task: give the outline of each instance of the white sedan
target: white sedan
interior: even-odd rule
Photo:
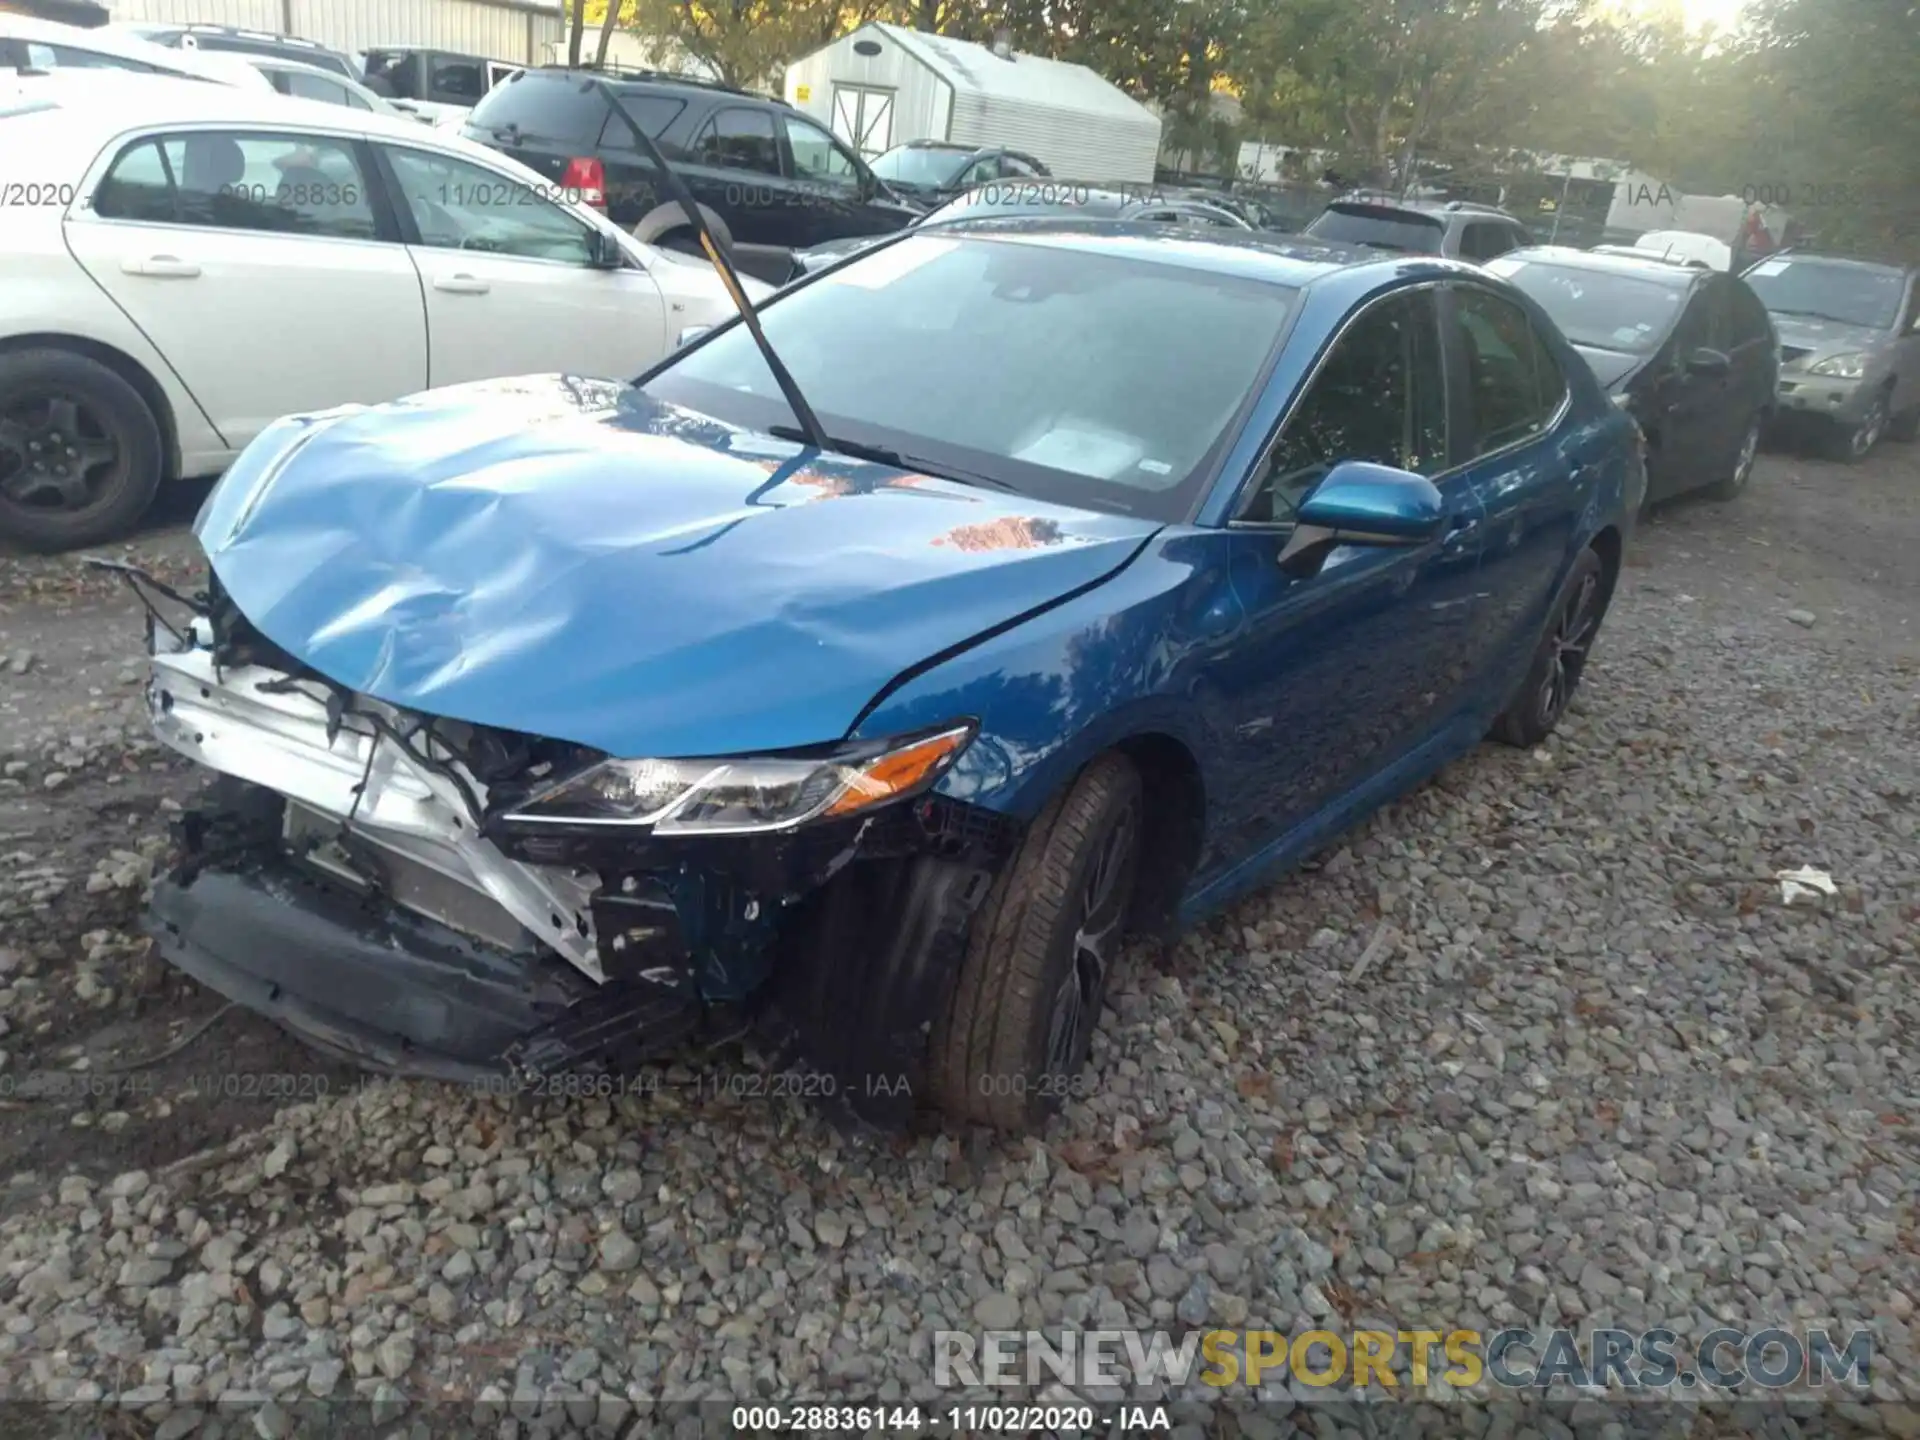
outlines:
[[[484,147],[410,121],[262,92],[121,74],[104,81],[70,73],[20,81],[0,94],[0,536],[43,550],[95,543],[130,528],[165,480],[219,472],[276,417],[352,403],[375,403],[458,382],[542,372],[628,379],[666,354],[685,333],[733,313],[718,276],[707,263],[644,246],[534,172]]]
[[[166,49],[134,34],[107,27],[85,28],[7,12],[0,6],[0,71],[110,70],[167,76],[261,89],[265,78],[245,65],[238,56]]]
[[[332,104],[383,115],[409,118],[423,124],[434,124],[433,118],[408,103],[389,100],[363,84],[317,66],[274,56],[234,55],[236,59],[264,75],[280,94]]]

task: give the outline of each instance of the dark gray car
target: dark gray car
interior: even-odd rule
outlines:
[[[1812,421],[1823,427],[1830,448],[1838,458],[1856,462],[1871,452],[1883,437],[1912,442],[1920,432],[1920,268],[1791,251],[1774,255],[1745,270],[1742,277],[1770,312],[1782,343],[1778,406],[1782,418]]]
[[[1646,252],[1599,252],[1541,245],[1498,257],[1487,266],[1537,302],[1586,361],[1617,405],[1634,416],[1647,440],[1648,504],[1699,489],[1726,501],[1740,495],[1750,478],[1765,423],[1772,412],[1778,369],[1775,335],[1762,303],[1738,277]]]
[[[1304,235],[1325,241],[1407,253],[1430,254],[1480,263],[1534,243],[1529,232],[1519,219],[1497,208],[1461,201],[1422,201],[1354,194],[1332,202],[1304,229]]]

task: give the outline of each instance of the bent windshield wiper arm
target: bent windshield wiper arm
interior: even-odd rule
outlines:
[[[633,134],[635,141],[661,175],[664,185],[688,218],[703,249],[720,276],[722,283],[810,444],[822,449],[830,448],[820,423],[793,377],[767,339],[734,270],[711,235],[694,198],[647,133],[623,106],[616,92],[604,79],[595,78],[594,83],[613,111]]]
[[[815,448],[900,469],[965,484],[976,484],[1016,493],[1018,488],[1007,482],[974,472],[938,465],[887,447],[870,445],[827,435],[824,444],[817,444]],[[816,443],[795,427],[776,425],[766,431],[776,438],[812,444]]]

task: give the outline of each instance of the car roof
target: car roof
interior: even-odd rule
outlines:
[[[443,46],[406,43],[372,44],[359,48],[359,54],[385,53],[410,53],[443,55],[458,58],[506,64],[519,64],[513,61],[494,61],[489,57],[474,52]]]
[[[504,83],[518,83],[523,77],[542,77],[569,80],[593,79],[603,81],[617,93],[626,94],[644,91],[671,91],[704,96],[726,95],[739,99],[791,109],[787,102],[777,96],[747,90],[697,76],[647,70],[638,71],[588,66],[537,65],[527,67]]]
[[[1429,257],[1385,257],[1365,248],[1255,231],[1170,229],[1164,222],[1106,221],[1070,216],[986,216],[957,225],[967,237],[994,237],[1199,270],[1297,289],[1334,274],[1377,268],[1382,279],[1413,266],[1426,271],[1485,276],[1480,267]],[[928,233],[945,234],[946,225]]]
[[[344,83],[347,79],[336,70],[289,56],[257,54],[244,54],[239,57],[246,63],[259,68],[321,76],[338,83]]]
[[[1703,278],[1716,272],[1650,251],[1636,256],[1617,251],[1599,252],[1564,246],[1540,245],[1519,248],[1497,257],[1499,261],[1530,262],[1628,277],[1662,283],[1676,289],[1690,288]]]
[[[230,54],[175,49],[158,44],[140,34],[113,26],[79,27],[0,10],[0,37],[72,48],[224,84],[247,83],[237,77],[242,60]],[[101,72],[127,76],[126,69]],[[263,93],[271,88],[263,85]]]
[[[166,125],[260,127],[295,125],[318,130],[346,131],[378,139],[431,140],[434,146],[499,162],[499,153],[447,132],[428,129],[412,118],[282,95],[270,87],[258,90],[234,88],[187,79],[103,70],[66,70],[30,81],[59,106],[13,117],[7,125],[36,124],[51,131],[46,142],[56,148],[67,142],[98,148],[120,132]]]
[[[1479,218],[1520,223],[1515,216],[1501,209],[1472,202],[1433,200],[1414,198],[1402,199],[1385,196],[1375,196],[1360,192],[1341,196],[1328,203],[1327,209],[1355,207],[1381,211],[1399,211],[1431,218],[1442,219],[1456,216],[1465,219]]]

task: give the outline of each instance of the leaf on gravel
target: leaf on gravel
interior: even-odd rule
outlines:
[[[1273,1077],[1264,1070],[1248,1069],[1240,1072],[1236,1082],[1236,1090],[1243,1098],[1272,1098]]]

